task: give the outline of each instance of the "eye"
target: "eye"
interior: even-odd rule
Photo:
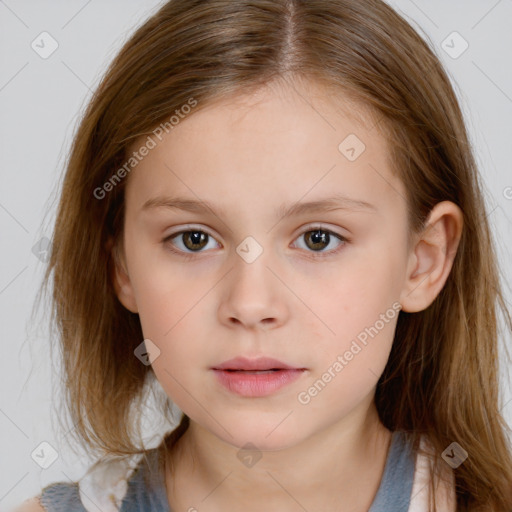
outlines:
[[[163,240],[163,243],[168,246],[171,251],[180,253],[184,253],[183,256],[188,257],[194,257],[194,253],[205,252],[201,250],[208,245],[208,238],[214,239],[209,233],[199,229],[189,229],[191,230],[181,231],[170,235]],[[172,245],[180,245],[171,242],[175,239],[181,243],[182,247],[179,247],[178,250],[174,249]]]
[[[207,232],[200,229],[190,229],[177,232],[168,236],[162,241],[169,250],[180,255],[188,259],[194,258],[197,253],[204,252],[202,249],[207,248],[209,240],[214,241],[214,237]],[[314,227],[302,233],[298,238],[304,237],[306,244],[305,250],[309,249],[313,257],[325,257],[338,252],[349,241],[344,237],[334,232],[320,227]],[[338,248],[328,251],[323,250],[331,244],[336,239],[339,243]]]
[[[306,249],[311,249],[313,253],[312,257],[325,257],[333,254],[339,252],[348,240],[343,236],[321,227],[315,227],[304,232],[298,237],[299,240],[303,238],[306,242]],[[328,251],[322,250],[329,246],[329,245],[333,240],[337,240],[339,243],[338,248]]]

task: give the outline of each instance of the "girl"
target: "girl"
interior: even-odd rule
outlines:
[[[408,23],[381,0],[279,1],[170,0],[137,31],[114,60],[87,110],[75,138],[60,201],[46,283],[52,281],[53,314],[60,335],[70,411],[79,437],[102,457],[79,482],[51,484],[19,510],[107,510],[214,511],[222,510],[331,511],[512,511],[512,457],[498,398],[497,313],[501,309],[510,329],[512,322],[504,301],[480,183],[457,98],[436,55]],[[145,449],[140,436],[140,407],[146,391],[156,381],[166,393],[165,415],[173,402],[182,412],[181,422],[154,449]]]

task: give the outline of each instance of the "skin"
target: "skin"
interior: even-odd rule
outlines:
[[[356,336],[398,302],[404,311],[417,312],[429,306],[441,290],[450,271],[462,230],[462,212],[454,203],[441,202],[432,210],[427,228],[407,245],[406,189],[387,164],[388,148],[370,116],[350,115],[355,105],[339,94],[335,104],[332,95],[311,83],[268,86],[253,94],[209,105],[188,115],[131,171],[127,183],[124,233],[114,281],[119,299],[126,308],[139,314],[143,332],[161,352],[151,364],[166,394],[191,418],[191,425],[171,455],[175,470],[166,469],[167,499],[173,511],[235,509],[292,511],[313,510],[361,511],[369,508],[379,487],[392,433],[380,423],[374,403],[375,387],[388,359],[398,316],[389,321],[308,404],[299,403],[297,394],[310,388],[349,347]],[[306,370],[299,379],[265,398],[238,397],[219,384],[210,367],[239,355],[253,358],[264,355]],[[298,214],[279,220],[274,210],[283,205],[326,198],[335,192],[373,204],[376,211],[336,209]],[[153,197],[177,195],[213,203],[216,212],[196,213],[162,207],[143,210],[144,203]],[[194,246],[183,236],[162,240],[185,229],[206,231],[210,235],[192,260],[169,250],[192,254]],[[356,134],[367,148],[355,161],[349,161],[337,147],[350,134]],[[249,264],[235,250],[250,235],[264,251]],[[236,453],[250,441],[263,457],[250,468],[241,463]],[[331,234],[330,241],[316,247],[306,233],[319,225]],[[344,244],[334,234],[348,238]],[[139,148],[145,136],[132,147]]]

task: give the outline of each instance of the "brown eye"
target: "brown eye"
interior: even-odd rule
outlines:
[[[337,253],[348,240],[342,236],[329,230],[319,228],[306,231],[299,236],[298,240],[305,240],[305,250],[312,253],[313,257],[320,257],[327,256],[334,253]],[[327,249],[336,241],[338,241],[338,247],[334,246],[332,250]]]
[[[213,238],[209,233],[197,229],[195,230],[188,230],[175,233],[167,237],[162,242],[169,247],[172,251],[181,253],[185,256],[195,253],[205,252],[203,250]]]
[[[345,237],[326,229],[320,228],[316,228],[303,232],[298,238],[298,240],[306,240],[302,247],[311,257],[325,257],[337,253],[348,241]],[[210,241],[215,242],[214,237],[208,233],[198,229],[193,230],[184,230],[170,235],[163,240],[164,245],[171,251],[180,255],[186,258],[192,258],[207,250],[202,249],[206,249]],[[335,241],[339,241],[337,245],[330,249],[329,248]]]
[[[329,244],[330,240],[330,236],[328,232],[323,230],[315,230],[313,231],[309,231],[304,234],[307,246],[314,250],[320,250],[324,249]]]
[[[208,234],[200,231],[186,231],[181,234],[184,244],[186,248],[193,251],[202,249],[206,244]]]

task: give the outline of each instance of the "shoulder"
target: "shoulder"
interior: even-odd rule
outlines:
[[[409,512],[428,512],[428,495],[430,484],[430,470],[431,462],[430,458],[418,452],[416,458],[412,492]],[[436,487],[436,503],[440,512],[456,512],[456,506],[455,481],[453,476],[453,472],[449,470],[447,465],[445,474],[443,474],[440,482]],[[426,437],[421,437],[420,447],[426,451],[431,451],[431,446]]]
[[[99,461],[91,467],[85,475],[79,480],[79,491],[82,502],[86,503],[90,501],[100,508],[104,512],[116,512],[127,495],[130,479],[140,467],[142,457],[140,454],[135,456],[125,457],[105,458]]]
[[[35,497],[28,499],[23,502],[16,508],[10,512],[46,512],[46,509],[42,505],[40,501],[40,495]]]
[[[102,512],[117,512],[127,492],[129,479],[138,466],[140,457],[109,458],[99,460],[90,467],[84,476],[77,481],[67,482],[55,482],[46,486],[39,495],[25,501],[9,512],[51,512],[55,511],[70,512],[85,512],[89,510],[98,510],[98,506]]]
[[[66,482],[55,482],[44,487],[39,495],[23,502],[13,512],[29,512],[34,511],[57,512],[87,512],[80,499],[78,482]]]

